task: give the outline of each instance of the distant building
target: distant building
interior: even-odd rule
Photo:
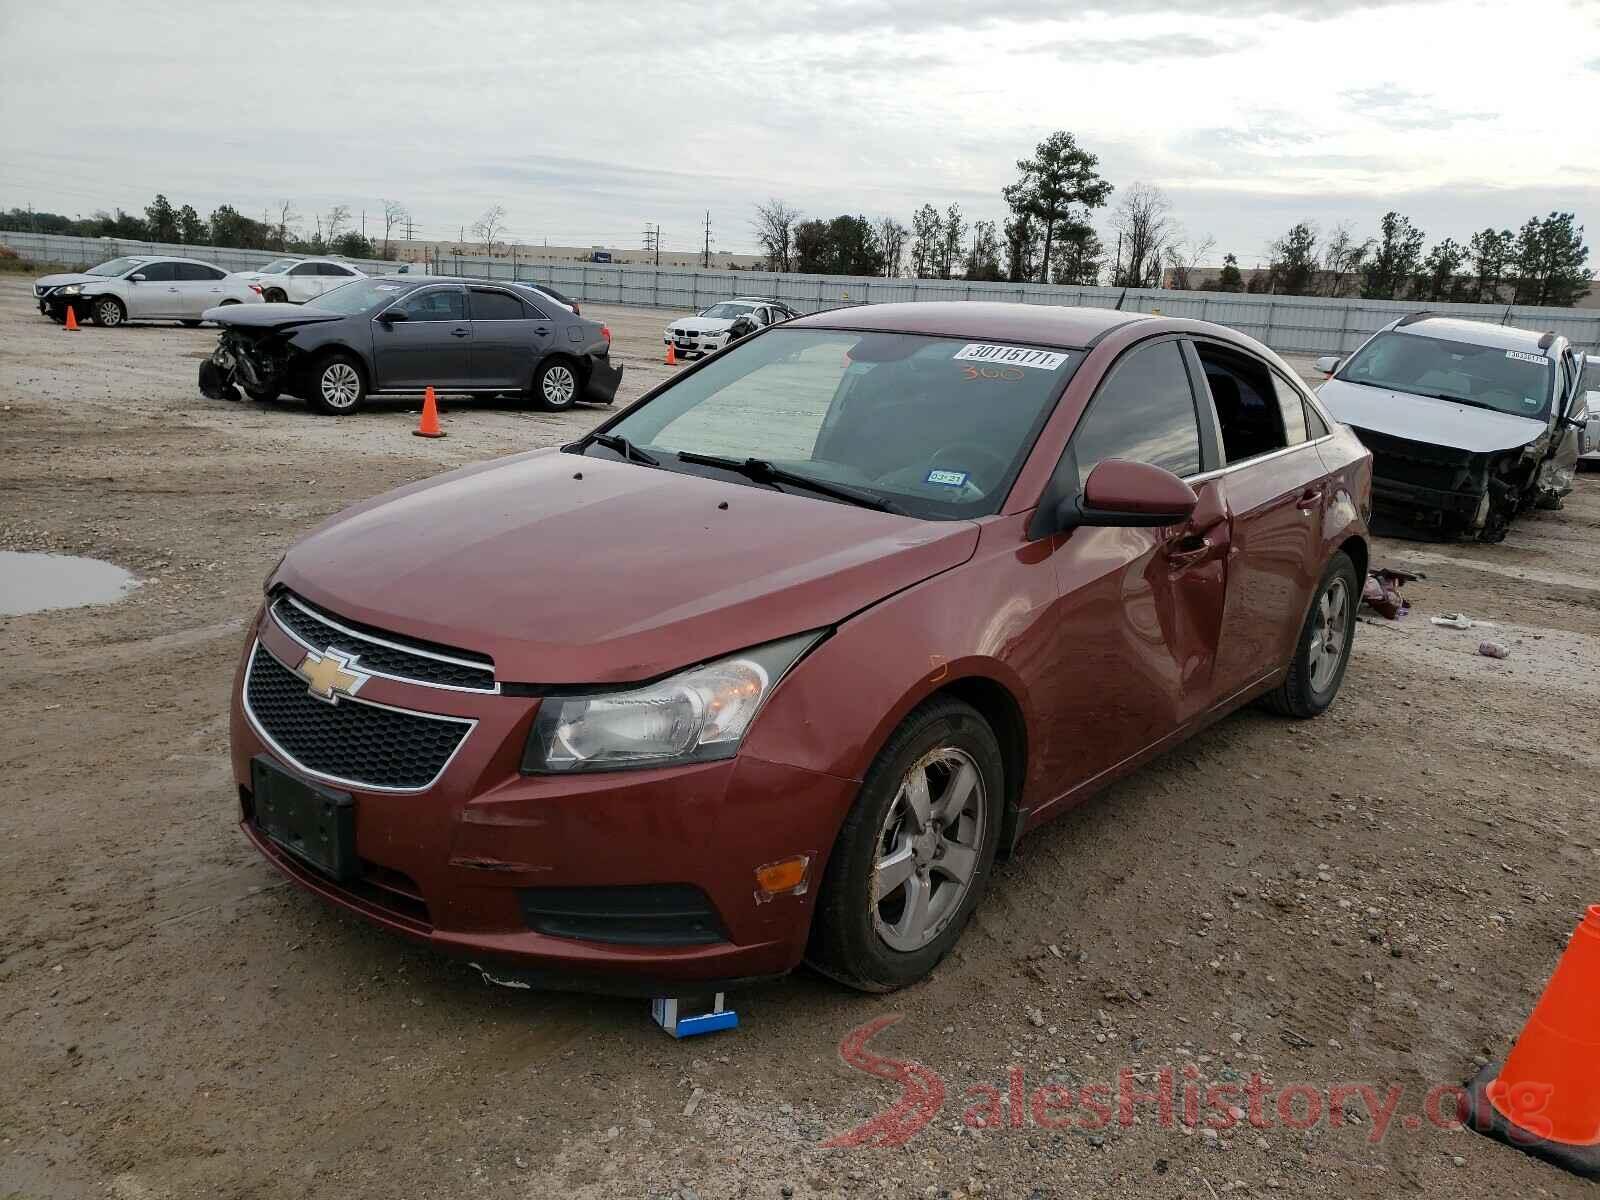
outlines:
[[[590,246],[527,245],[516,243],[497,243],[493,257],[498,260],[566,265],[597,262],[628,265],[655,265],[656,251],[637,248]],[[430,261],[437,257],[483,257],[482,243],[448,241],[392,240],[391,246],[400,261],[413,262]],[[710,254],[710,268],[717,270],[763,270],[767,260],[762,256],[714,251]],[[659,255],[661,267],[696,268],[702,265],[701,250],[676,250],[663,248]]]

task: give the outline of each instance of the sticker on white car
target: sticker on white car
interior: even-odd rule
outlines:
[[[1510,359],[1542,365],[1549,365],[1550,359],[1546,356],[1534,353],[1512,350],[1506,350],[1506,357]]]
[[[954,360],[972,360],[1048,370],[1056,370],[1069,359],[1068,354],[1037,349],[991,344],[967,344],[953,356]]]

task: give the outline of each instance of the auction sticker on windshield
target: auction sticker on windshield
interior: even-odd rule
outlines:
[[[964,346],[953,356],[955,360],[970,360],[1055,371],[1070,359],[1068,354],[1037,349],[991,344],[969,344]]]
[[[1548,357],[1534,353],[1511,350],[1506,351],[1506,357],[1510,359],[1542,365],[1548,365],[1549,361]]]

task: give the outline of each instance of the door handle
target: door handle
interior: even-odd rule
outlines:
[[[1211,539],[1197,532],[1191,532],[1170,538],[1165,545],[1165,554],[1169,562],[1176,566],[1185,566],[1199,562],[1210,556],[1214,548],[1214,544]]]
[[[1320,505],[1324,497],[1324,488],[1313,486],[1303,491],[1297,500],[1297,507],[1304,511],[1309,512]]]
[[[536,327],[535,331],[536,335],[543,336],[547,335],[549,332],[549,328],[541,326],[542,327]]]
[[[460,338],[469,336],[470,331],[465,329],[458,328],[453,330],[452,331],[452,336]]]

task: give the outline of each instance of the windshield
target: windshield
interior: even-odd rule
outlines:
[[[817,329],[776,329],[741,344],[686,376],[606,430],[655,455],[666,469],[691,470],[672,455],[685,452],[767,460],[787,471],[889,500],[897,508],[927,519],[964,519],[997,511],[1082,353],[903,334]]]
[[[307,302],[307,306],[344,315],[352,315],[391,301],[411,289],[410,285],[374,279],[362,278],[334,288]]]
[[[260,274],[277,274],[285,272],[300,260],[289,258],[274,260],[253,270]]]
[[[715,319],[727,319],[731,320],[754,311],[755,305],[724,302],[713,306],[697,314],[703,317]]]
[[[1388,332],[1371,339],[1337,374],[1338,380],[1463,402],[1521,416],[1538,417],[1546,411],[1552,391],[1554,361],[1541,353],[1497,348],[1412,334]]]
[[[95,276],[119,276],[146,260],[140,257],[120,257],[103,263],[89,269],[86,273]]]

